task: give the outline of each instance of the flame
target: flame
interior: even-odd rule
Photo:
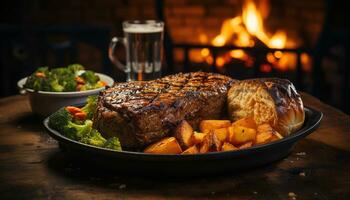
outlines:
[[[229,53],[232,58],[241,59],[245,58],[247,56],[243,50],[231,50],[230,53]]]
[[[218,57],[216,60],[216,66],[220,68],[221,67],[223,67],[225,63],[225,59],[222,57]]]
[[[277,60],[273,53],[268,53],[266,56],[266,58],[268,62],[273,64],[277,62]]]
[[[280,71],[284,71],[291,70],[295,69],[295,67],[297,63],[297,58],[296,54],[292,53],[284,53],[283,55],[278,61],[276,65]]]
[[[275,48],[279,49],[284,48],[287,40],[287,36],[285,32],[283,31],[277,31],[271,38],[268,43],[268,46],[271,48]]]
[[[234,17],[236,18],[229,19],[224,21],[221,27],[221,30],[220,35],[224,36],[226,40],[227,39],[230,39],[235,32],[240,31],[236,28],[239,27],[241,23],[242,25],[242,21],[241,17]]]
[[[223,35],[220,35],[216,36],[212,42],[212,45],[217,46],[217,47],[224,46],[226,42],[226,37]]]
[[[210,66],[213,62],[213,57],[211,56],[209,56],[205,58],[206,61]]]
[[[243,16],[243,21],[245,25],[247,30],[251,35],[255,36],[261,40],[262,42],[267,43],[268,39],[264,31],[264,29],[262,17],[256,8],[256,7],[253,1],[248,0],[243,7],[242,18]]]
[[[206,57],[210,55],[210,50],[207,48],[203,48],[201,51],[201,53],[202,57]]]
[[[280,51],[275,51],[273,55],[277,58],[280,59],[283,55],[284,54]]]
[[[251,38],[248,32],[244,31],[242,31],[239,35],[238,33],[237,39],[234,43],[235,45],[243,47],[250,47],[254,46],[254,42]]]
[[[244,5],[243,14],[243,20],[249,33],[256,36],[262,32],[263,32],[263,23],[260,15],[257,10],[255,5],[252,1],[248,1],[246,5]]]
[[[282,49],[286,47],[287,45],[291,47],[296,45],[296,43],[287,39],[287,34],[285,31],[279,30],[272,35],[264,30],[264,23],[262,13],[257,8],[253,0],[246,0],[243,5],[242,16],[238,16],[223,21],[219,34],[210,41],[213,46],[220,47],[230,43],[237,46],[244,47],[253,47],[257,42],[261,42],[269,48]],[[291,53],[284,53],[281,51],[276,51],[266,55],[267,64],[260,66],[260,70],[264,72],[270,72],[273,66],[274,67],[282,71],[296,68],[295,67],[296,61],[296,55]],[[246,66],[252,66],[253,59],[245,50],[232,50],[226,54],[218,56],[216,60],[216,65],[220,68],[232,59],[237,59],[245,61]],[[214,61],[210,51],[207,47],[200,50],[199,54],[208,64],[212,64]],[[310,58],[307,54],[302,56],[302,63],[306,71],[310,71]],[[200,34],[199,41],[203,44],[209,41],[208,37],[204,34]]]

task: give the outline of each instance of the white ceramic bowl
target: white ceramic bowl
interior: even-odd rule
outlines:
[[[69,92],[55,92],[39,91],[35,91],[31,89],[27,89],[23,88],[26,81],[27,77],[18,81],[17,85],[18,85],[21,94],[26,94],[29,98],[30,103],[33,113],[38,114],[44,117],[49,115],[57,110],[62,107],[70,105],[82,104],[86,102],[86,98],[91,95],[97,95],[101,91],[105,89],[105,86],[97,89],[83,91]],[[112,78],[104,74],[96,73],[100,78],[100,80],[105,82],[108,86],[112,86],[114,82]]]

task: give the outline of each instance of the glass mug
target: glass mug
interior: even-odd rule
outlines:
[[[134,21],[124,21],[123,26],[124,38],[113,37],[110,44],[109,51],[109,57],[112,62],[120,69],[127,73],[127,81],[138,80],[138,81],[145,80],[149,80],[153,79],[160,78],[161,74],[162,53],[163,43],[163,37],[164,23],[160,21],[152,20],[148,20],[142,21],[136,20]],[[126,48],[126,65],[122,64],[115,55],[115,47],[118,42],[123,43]]]

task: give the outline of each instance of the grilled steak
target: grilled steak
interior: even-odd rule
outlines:
[[[141,148],[146,145],[159,140],[171,134],[171,130],[180,122],[185,119],[196,129],[200,120],[207,119],[218,119],[223,114],[228,88],[235,81],[226,76],[211,73],[199,72],[192,72],[194,73],[179,74],[167,76],[163,78],[150,81],[146,81],[142,82],[136,81],[124,83],[118,83],[113,87],[107,89],[100,94],[97,109],[94,118],[94,126],[107,138],[114,136],[118,137],[123,147]]]

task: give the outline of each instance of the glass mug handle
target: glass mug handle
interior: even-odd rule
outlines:
[[[120,61],[115,55],[115,48],[117,44],[118,43],[122,43],[126,48],[126,38],[118,37],[113,37],[110,43],[108,52],[109,58],[113,64],[119,68],[119,69],[124,71],[126,70],[126,66],[120,62]]]

